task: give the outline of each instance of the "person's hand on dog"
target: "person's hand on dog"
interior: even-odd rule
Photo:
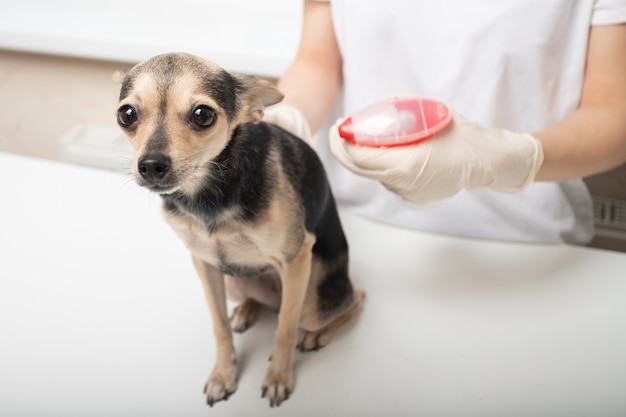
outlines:
[[[312,146],[313,144],[313,137],[308,123],[302,113],[295,107],[288,104],[279,103],[264,109],[264,115],[262,121],[275,124],[286,130],[294,135],[299,137]]]
[[[453,111],[451,124],[434,137],[416,144],[396,147],[371,147],[349,143],[339,136],[338,126],[344,121],[340,119],[330,130],[329,135],[331,149],[336,158],[345,166],[356,174],[379,181],[387,188],[409,202],[419,204],[440,200],[454,195],[463,189],[489,188],[496,191],[512,193],[521,191],[532,182],[543,161],[543,150],[540,142],[529,134],[485,127],[466,119]]]

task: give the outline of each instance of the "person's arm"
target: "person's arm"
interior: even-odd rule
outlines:
[[[305,0],[302,32],[298,52],[293,62],[279,81],[278,87],[286,96],[279,106],[283,104],[292,106],[298,109],[307,121],[313,132],[319,130],[325,123],[333,107],[342,83],[341,58],[335,36],[329,3],[309,0]],[[290,126],[282,126],[289,129]]]
[[[587,176],[609,170],[626,161],[626,23],[621,25],[595,26],[591,28],[587,56],[586,71],[581,102],[578,109],[558,123],[532,135],[541,141],[544,152],[544,161],[535,178],[538,181],[559,181]]]

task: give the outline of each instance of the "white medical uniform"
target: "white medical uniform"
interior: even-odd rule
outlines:
[[[439,100],[468,118],[484,125],[522,132],[532,132],[548,127],[576,109],[581,97],[589,29],[590,25],[602,25],[626,22],[626,0],[372,0],[332,0],[331,5],[336,35],[343,60],[344,87],[341,114],[346,116],[376,101],[396,94],[409,93]],[[464,191],[449,199],[425,207],[414,206],[402,201],[377,182],[351,173],[332,156],[327,140],[318,140],[318,150],[324,159],[335,195],[341,207],[350,209],[369,217],[397,225],[431,231],[483,238],[521,241],[587,243],[593,235],[593,219],[591,198],[582,180],[553,183],[535,183],[519,194],[502,194],[487,190]]]

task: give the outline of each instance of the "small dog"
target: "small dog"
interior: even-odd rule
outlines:
[[[131,171],[138,184],[162,196],[164,218],[187,245],[202,283],[212,317],[217,347],[216,363],[204,389],[208,405],[227,398],[237,389],[237,364],[231,329],[243,332],[256,320],[259,304],[278,308],[278,324],[269,366],[262,388],[262,397],[268,398],[271,406],[278,406],[288,398],[294,387],[292,356],[296,347],[303,351],[317,350],[329,342],[334,331],[355,313],[365,297],[365,292],[354,290],[348,276],[348,247],[323,167],[315,152],[303,141],[277,126],[261,122],[264,108],[282,100],[282,95],[270,82],[253,77],[229,73],[214,63],[188,54],[164,54],[133,67],[123,78],[117,120],[135,148]],[[226,292],[243,301],[235,308],[229,322],[226,300]]]

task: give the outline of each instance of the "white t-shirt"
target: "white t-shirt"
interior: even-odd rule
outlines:
[[[523,132],[537,131],[557,122],[577,108],[581,95],[589,29],[590,25],[626,22],[626,0],[517,0],[495,1],[439,0],[427,1],[405,0],[331,0],[335,30],[343,61],[344,86],[342,115],[348,115],[376,101],[396,94],[409,93],[439,100],[463,115],[484,125]],[[521,241],[587,243],[593,235],[593,219],[591,198],[581,179],[559,183],[535,183],[519,194],[502,194],[486,190],[464,191],[451,198],[426,207],[412,206],[402,201],[377,182],[355,175],[342,166],[330,153],[327,140],[318,140],[318,147],[325,163],[334,193],[340,206],[381,221],[417,229],[483,238]]]

